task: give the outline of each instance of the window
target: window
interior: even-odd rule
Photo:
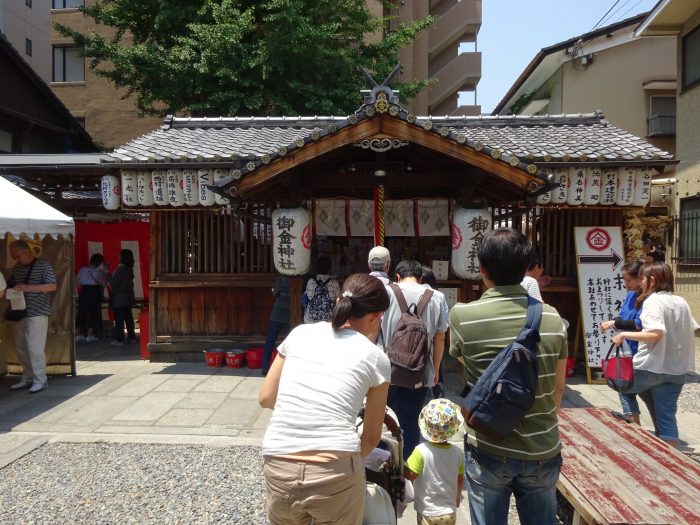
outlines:
[[[83,48],[54,46],[53,49],[53,73],[52,78],[53,82],[65,82],[84,81],[85,77],[84,68],[84,57],[82,56]]]
[[[700,26],[683,37],[682,42],[682,89],[688,88],[700,83]]]
[[[675,136],[676,110],[676,100],[675,96],[650,96],[650,108],[648,122],[648,131],[647,136],[651,137],[656,136]]]
[[[680,199],[678,259],[678,264],[696,264],[700,265],[700,197]]]
[[[52,9],[71,9],[78,8],[84,5],[84,0],[52,0]]]
[[[25,39],[25,52],[27,56],[32,56],[32,42],[30,39],[26,38]]]

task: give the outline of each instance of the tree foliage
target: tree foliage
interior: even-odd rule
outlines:
[[[95,74],[108,79],[116,86],[127,88],[127,96],[134,96],[140,114],[161,115],[182,112],[197,115],[249,115],[346,114],[355,110],[361,101],[360,90],[369,87],[359,67],[365,67],[381,82],[397,63],[399,49],[411,43],[418,33],[430,25],[432,18],[426,18],[408,26],[402,24],[376,44],[365,41],[365,35],[385,27],[389,20],[375,17],[368,10],[364,0],[98,0],[94,5],[81,8],[86,16],[112,30],[107,38],[94,32],[83,35],[64,25],[55,26],[61,34],[72,38],[84,51]],[[404,101],[428,85],[426,79],[398,86]]]

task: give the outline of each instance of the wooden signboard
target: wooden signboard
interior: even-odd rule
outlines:
[[[601,362],[611,345],[612,331],[603,332],[598,328],[601,322],[617,316],[627,292],[621,274],[624,262],[623,257],[622,233],[619,227],[574,227],[580,301],[587,376],[588,382],[591,383],[591,368],[601,368]]]

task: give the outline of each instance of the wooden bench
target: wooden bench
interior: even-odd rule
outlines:
[[[613,418],[607,409],[593,408],[561,409],[559,419],[564,461],[558,483],[558,491],[574,508],[573,525],[584,523],[599,525],[636,524],[700,525],[700,464],[667,444],[642,428]]]

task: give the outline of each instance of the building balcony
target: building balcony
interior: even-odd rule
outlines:
[[[648,127],[647,137],[676,136],[676,115],[653,115],[647,119]]]
[[[441,102],[460,91],[473,91],[481,78],[481,68],[482,58],[480,52],[469,52],[460,54],[432,75],[435,81],[429,88],[428,97],[428,106],[432,114],[433,109],[439,106]]]
[[[437,21],[429,30],[429,54],[430,58],[441,53],[446,48],[454,45],[455,47],[464,42],[475,42],[482,22],[481,0],[461,0],[448,7],[448,2],[431,8],[431,14],[437,15]],[[438,8],[446,6],[445,10]]]

